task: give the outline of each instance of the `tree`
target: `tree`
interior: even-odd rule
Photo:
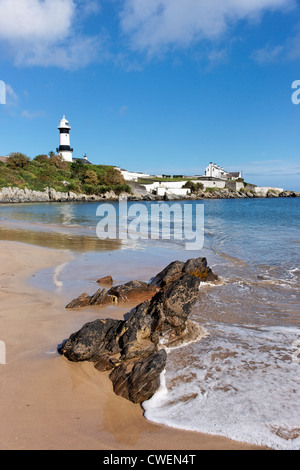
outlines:
[[[83,183],[85,174],[86,169],[86,165],[83,164],[81,160],[76,160],[76,161],[71,163],[70,166],[73,176],[79,178]]]
[[[110,169],[109,167],[103,176],[102,175],[102,179],[101,183],[108,186],[114,185],[125,184],[125,181],[120,171],[112,167],[110,167]]]
[[[87,170],[85,174],[84,183],[90,185],[97,185],[98,183],[98,178],[97,173],[93,170]]]
[[[57,155],[56,155],[52,153],[50,156],[50,164],[54,166],[58,169],[66,170],[68,167],[68,162],[64,161],[64,160],[61,154]]]
[[[24,154],[18,152],[14,152],[10,154],[7,160],[7,165],[12,168],[23,168],[27,167],[30,163],[30,158],[28,157]]]
[[[39,155],[38,155],[32,160],[39,163],[49,162],[49,157],[47,155],[43,154]]]

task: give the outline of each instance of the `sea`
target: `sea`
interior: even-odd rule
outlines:
[[[135,279],[147,281],[172,261],[206,256],[210,268],[220,277],[218,283],[199,283],[199,298],[190,315],[190,320],[201,328],[202,334],[196,341],[168,350],[167,369],[161,374],[161,387],[152,398],[143,404],[145,418],[150,421],[176,428],[227,437],[237,441],[260,445],[279,450],[300,450],[300,198],[257,198],[252,199],[224,199],[193,201],[177,201],[169,237],[161,230],[147,236],[151,210],[160,202],[127,202],[129,209],[124,225],[124,211],[121,220],[118,203],[82,203],[14,204],[0,205],[0,238],[62,249],[74,254],[71,262],[60,265],[53,271],[46,270],[33,278],[32,282],[41,287],[62,292],[71,299],[83,292],[95,293],[95,278],[110,274],[119,283]],[[200,242],[191,248],[179,234],[181,225],[190,221],[178,220],[192,213],[194,230],[201,232]],[[107,215],[106,224],[108,230],[99,237],[99,223],[105,220],[103,214]],[[170,208],[175,202],[164,202]],[[197,226],[197,214],[202,218]],[[188,203],[189,211],[183,211]]]

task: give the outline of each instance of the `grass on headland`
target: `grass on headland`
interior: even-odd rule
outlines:
[[[113,191],[117,194],[124,192],[130,193],[131,189],[126,183],[120,171],[112,166],[104,165],[88,165],[78,161],[73,163],[65,162],[61,156],[50,152],[49,156],[47,155],[38,155],[32,160],[25,155],[20,153],[11,153],[6,164],[0,161],[0,189],[6,187],[17,187],[21,189],[27,188],[31,190],[44,191],[47,187],[55,189],[56,191],[65,192],[71,191],[78,194],[82,193],[99,195],[109,191]]]

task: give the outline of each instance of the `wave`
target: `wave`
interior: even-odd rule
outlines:
[[[161,377],[161,388],[151,399],[143,404],[146,419],[172,427],[214,435],[220,435],[238,441],[281,450],[300,450],[300,398],[299,361],[295,361],[295,348],[299,343],[300,328],[270,327],[254,328],[250,326],[212,324],[206,326],[210,334],[197,344],[190,345],[189,350],[182,354],[180,350],[170,352],[166,370]]]

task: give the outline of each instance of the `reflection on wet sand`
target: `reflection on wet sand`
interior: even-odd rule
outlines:
[[[64,250],[71,250],[77,252],[104,251],[111,251],[120,249],[123,243],[119,240],[111,240],[99,239],[96,237],[89,237],[85,235],[77,235],[65,234],[57,232],[49,232],[29,230],[13,229],[0,227],[0,240],[15,241],[45,247]]]

